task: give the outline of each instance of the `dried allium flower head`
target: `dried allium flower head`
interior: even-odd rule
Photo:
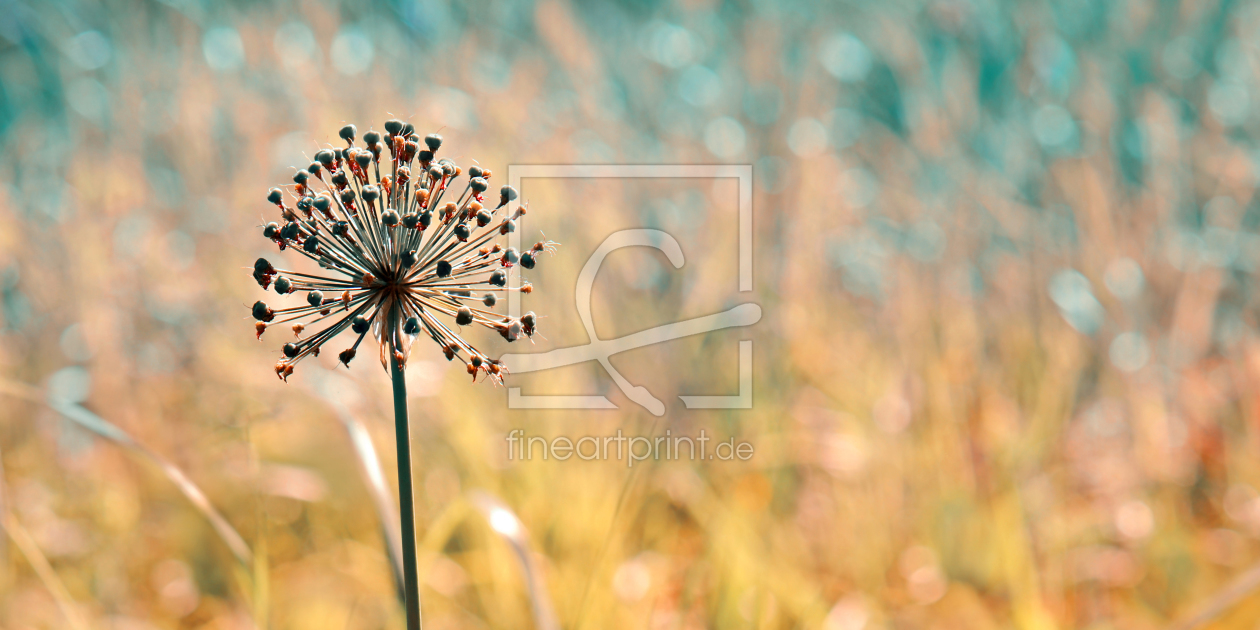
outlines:
[[[492,311],[501,293],[515,289],[529,294],[532,286],[507,287],[507,270],[516,265],[532,270],[540,253],[554,251],[556,244],[544,239],[523,253],[494,241],[514,231],[528,208],[523,204],[509,217],[503,208],[518,195],[511,186],[503,186],[492,206],[484,200],[492,171],[474,165],[465,170],[449,159],[434,157],[443,142],[437,133],[418,139],[411,124],[392,119],[385,124],[385,135],[371,130],[363,134],[364,147],[356,146],[356,126],[347,124],[339,133],[347,148],[318,151],[309,166],[296,172],[293,187],[271,188],[267,200],[279,208],[280,220],[263,226],[263,237],[316,262],[327,273],[311,274],[279,269],[262,257],[254,263],[253,277],[264,290],[272,287],[279,294],[304,293],[305,304],[275,310],[260,300],[251,307],[259,340],[269,325],[289,323],[296,339],[283,346],[283,356],[274,369],[285,381],[300,360],[320,353],[323,346],[348,328],[357,338],[337,356],[348,366],[369,331],[379,343],[382,364],[388,369],[390,347],[404,366],[414,338],[423,335],[433,340],[449,361],[459,357],[475,381],[481,371],[500,384],[506,369],[460,336],[459,326],[480,325],[495,330],[509,342],[535,333],[536,317],[532,312],[515,319]]]

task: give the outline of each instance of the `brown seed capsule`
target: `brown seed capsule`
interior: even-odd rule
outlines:
[[[276,362],[274,369],[278,377],[286,382],[288,376],[293,374],[294,370],[292,365],[284,361]]]
[[[348,310],[348,307],[351,301],[351,295],[349,289],[343,292],[341,297],[341,301],[343,305],[343,310]]]
[[[256,321],[256,336],[259,341],[261,341],[261,338],[267,327],[266,323],[262,321]]]
[[[299,338],[305,327],[303,323],[297,322],[292,325],[292,329],[295,337],[299,337]]]
[[[349,348],[339,353],[339,361],[348,367],[350,361],[354,358],[356,354],[356,350],[353,348]]]
[[[375,283],[376,279],[374,275],[370,273],[365,273],[361,279],[361,283],[365,288],[369,288]]]

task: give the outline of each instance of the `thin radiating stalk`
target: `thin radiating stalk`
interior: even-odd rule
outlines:
[[[402,541],[405,602],[408,630],[421,630],[421,618],[418,583],[415,523],[409,429],[404,372],[399,360],[400,351],[396,344],[396,336],[398,329],[398,309],[396,305],[389,316],[388,337],[394,402]]]

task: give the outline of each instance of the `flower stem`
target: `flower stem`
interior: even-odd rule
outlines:
[[[394,402],[402,541],[405,603],[408,630],[421,630],[421,623],[416,546],[414,500],[413,496],[410,440],[404,371],[399,361],[394,336],[398,331],[396,311],[390,318],[392,324],[386,329],[390,331],[390,345],[389,349]]]

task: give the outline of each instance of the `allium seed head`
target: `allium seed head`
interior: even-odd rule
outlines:
[[[347,147],[317,151],[309,165],[295,172],[293,186],[268,190],[267,202],[278,207],[283,221],[266,224],[262,233],[279,247],[311,260],[307,270],[278,270],[267,259],[257,259],[251,272],[259,285],[282,294],[305,292],[306,305],[275,310],[259,300],[251,309],[259,339],[271,321],[290,323],[296,339],[282,346],[283,359],[275,365],[276,375],[285,380],[304,357],[319,355],[321,347],[345,331],[357,336],[350,347],[338,353],[339,362],[348,366],[369,332],[380,344],[383,365],[395,356],[404,365],[415,338],[427,336],[449,360],[459,356],[475,379],[482,372],[498,383],[506,373],[501,364],[474,347],[453,326],[483,325],[511,341],[534,332],[534,314],[515,321],[491,310],[508,290],[532,291],[531,285],[508,289],[506,268],[517,264],[532,269],[538,246],[523,254],[494,240],[515,230],[523,207],[510,217],[501,208],[519,195],[511,186],[501,187],[499,207],[492,209],[482,206],[492,172],[476,164],[465,171],[449,158],[434,159],[443,139],[435,133],[419,139],[412,125],[396,119],[385,122],[385,134],[370,130],[361,136],[367,148],[356,147],[357,127],[348,124],[338,132]],[[555,248],[549,241],[543,244],[547,252]]]

